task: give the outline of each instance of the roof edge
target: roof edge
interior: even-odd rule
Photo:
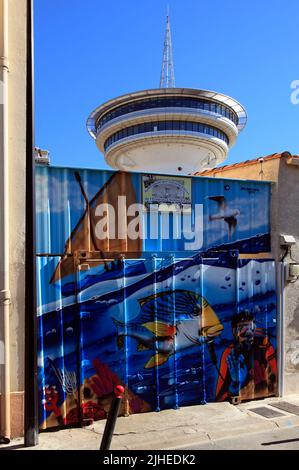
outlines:
[[[291,153],[287,151],[283,151],[285,152],[271,154],[266,156],[244,161],[218,167],[211,169],[203,170],[205,171],[195,173],[195,175],[202,176],[206,176],[231,170],[232,169],[254,165],[254,164],[277,159],[282,159],[280,158],[287,159],[293,156],[292,155]]]

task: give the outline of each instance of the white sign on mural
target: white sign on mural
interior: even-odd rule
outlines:
[[[144,175],[142,179],[142,184],[143,204],[147,209],[156,204],[160,210],[166,210],[171,207],[172,211],[174,206],[178,210],[190,210],[191,208],[192,195],[191,182],[191,178],[154,175]]]

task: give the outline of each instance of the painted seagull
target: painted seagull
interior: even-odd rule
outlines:
[[[223,219],[228,225],[228,237],[230,241],[231,237],[235,230],[237,225],[237,218],[240,214],[240,210],[236,209],[229,208],[226,200],[224,196],[211,196],[207,198],[218,203],[219,213],[209,216],[209,221]]]

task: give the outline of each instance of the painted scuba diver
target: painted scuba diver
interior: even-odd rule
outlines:
[[[239,397],[244,400],[249,399],[274,395],[276,394],[277,382],[277,366],[275,350],[268,339],[261,330],[256,328],[254,317],[250,312],[245,310],[237,314],[232,317],[232,329],[234,340],[232,344],[225,349],[221,357],[218,381],[216,389],[216,401],[221,401],[228,400],[232,397]]]
[[[182,290],[177,290],[173,291],[165,291],[139,300],[141,311],[135,322],[129,322],[125,324],[115,319],[113,320],[118,330],[118,346],[122,348],[124,341],[124,337],[128,336],[135,339],[138,343],[137,350],[140,351],[151,350],[155,351],[144,367],[150,368],[164,364],[175,351],[179,351],[206,342],[211,344],[215,338],[222,333],[223,327],[214,311],[207,301],[198,294],[190,291]]]

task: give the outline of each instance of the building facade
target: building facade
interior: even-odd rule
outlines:
[[[0,0],[0,199],[0,374],[1,426],[0,435],[13,437],[23,435],[24,361],[25,223],[25,164],[26,140],[26,0]],[[158,106],[139,107],[138,100],[141,96],[134,94],[125,97],[123,102],[110,101],[107,108],[97,108],[95,117],[100,121],[89,121],[89,129],[96,139],[100,149],[104,149],[111,162],[120,156],[119,164],[128,163],[127,169],[132,169],[129,154],[128,159],[121,160],[124,150],[136,148],[143,149],[146,142],[151,142],[151,153],[156,143],[159,148],[163,132],[164,150],[170,145],[182,145],[172,166],[177,174],[192,172],[197,165],[212,166],[224,160],[229,147],[238,134],[239,117],[246,120],[246,115],[242,107],[235,101],[218,94],[211,96],[208,92],[189,90],[186,97],[186,89],[167,88],[142,94],[142,103],[150,104],[153,100],[164,99],[164,106],[170,96],[181,99],[174,104],[170,100],[161,113]],[[205,176],[265,180],[273,181],[271,215],[272,253],[278,263],[283,257],[285,264],[299,260],[299,244],[298,197],[296,190],[298,183],[297,157],[284,153],[212,170],[201,174]],[[282,345],[284,370],[282,394],[289,395],[299,392],[299,282],[295,280],[284,282],[284,308]],[[197,152],[191,167],[179,169],[179,161],[184,152],[195,148],[198,143],[204,148],[207,143],[211,145],[205,155]],[[280,234],[292,235],[297,242],[288,252],[281,245]],[[208,159],[211,147],[219,149],[219,159]],[[152,163],[147,147],[141,166],[146,162]],[[130,117],[123,106],[132,105],[136,105]],[[122,112],[118,115],[111,115],[117,109]],[[121,152],[116,152],[125,144]]]
[[[0,110],[0,250],[0,280],[1,302],[0,344],[1,358],[0,364],[1,374],[1,430],[0,435],[20,436],[23,431],[24,354],[24,295],[25,273],[25,165],[26,141],[26,0],[0,0],[0,89],[1,93]]]

